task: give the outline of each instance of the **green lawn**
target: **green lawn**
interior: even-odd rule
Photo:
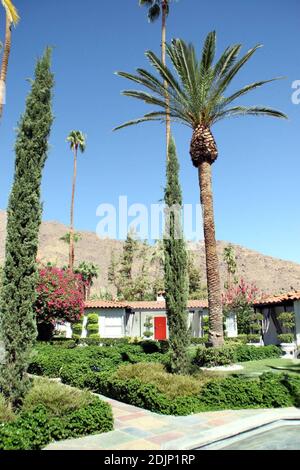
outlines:
[[[264,372],[271,372],[278,373],[287,372],[293,374],[300,375],[300,359],[288,359],[274,358],[272,359],[267,359],[245,362],[239,364],[243,366],[243,369],[239,371],[221,372],[222,375],[236,374],[249,375],[253,376],[262,374]]]

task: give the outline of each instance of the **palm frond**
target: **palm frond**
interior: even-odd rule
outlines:
[[[275,81],[282,79],[284,77],[279,77],[271,79],[257,82],[255,82],[244,87],[230,96],[225,99],[224,98],[223,105],[225,106],[229,104],[238,98],[248,93],[249,92],[261,87],[266,84]]]
[[[215,56],[216,44],[216,32],[214,31],[208,34],[205,41],[202,53],[201,68],[202,71],[205,72],[211,67]]]
[[[288,116],[284,113],[280,111],[271,108],[259,106],[250,107],[236,106],[237,107],[230,108],[218,113],[214,116],[213,123],[215,123],[225,118],[243,116],[267,116],[279,118],[288,119]]]
[[[3,6],[9,19],[9,21],[15,25],[19,22],[20,18],[20,17],[16,8],[12,2],[11,0],[1,0]]]

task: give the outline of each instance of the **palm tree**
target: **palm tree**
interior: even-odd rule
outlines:
[[[126,123],[116,128],[118,129],[148,121],[165,121],[168,112],[165,97],[164,79],[168,82],[170,102],[170,114],[171,120],[191,127],[193,131],[191,142],[190,153],[193,164],[198,170],[201,201],[203,212],[204,235],[206,255],[206,263],[210,325],[209,339],[211,345],[216,346],[223,344],[223,328],[221,286],[215,234],[211,168],[218,156],[217,146],[211,130],[212,126],[219,121],[228,117],[254,115],[254,116],[265,115],[280,118],[287,118],[283,113],[266,107],[258,106],[252,107],[231,105],[236,99],[261,86],[276,79],[255,82],[247,86],[227,97],[224,96],[225,91],[239,71],[248,61],[260,46],[258,45],[248,51],[243,57],[238,60],[241,45],[237,44],[227,48],[219,59],[214,64],[216,41],[216,33],[211,31],[206,38],[200,60],[197,59],[194,47],[179,39],[174,39],[171,44],[167,46],[167,53],[174,67],[179,79],[162,62],[152,51],[145,53],[152,66],[159,72],[159,78],[144,69],[137,69],[137,74],[133,75],[125,72],[118,72],[117,74],[143,86],[152,93],[128,90],[123,92],[123,95],[141,100],[148,104],[158,106],[158,110],[151,112],[138,119]]]
[[[161,36],[161,56],[162,64],[166,66],[166,35],[167,17],[169,13],[169,4],[170,0],[139,0],[140,6],[148,6],[148,18],[151,23],[157,20],[161,14],[162,19]],[[167,161],[169,153],[168,149],[171,133],[171,124],[170,119],[169,112],[167,112],[166,119],[166,155]],[[166,80],[164,80],[165,94],[165,98],[167,106],[167,111],[169,111],[169,105],[168,84]]]
[[[226,288],[230,289],[232,284],[232,278],[236,273],[237,266],[235,253],[234,248],[230,243],[228,246],[224,248],[223,253],[223,259],[226,265],[227,271],[227,277]]]
[[[68,142],[70,142],[70,147],[73,152],[74,160],[73,176],[72,191],[71,205],[70,220],[70,232],[69,255],[69,267],[73,272],[75,255],[74,252],[74,202],[76,181],[77,171],[77,161],[78,149],[82,154],[85,150],[86,146],[86,138],[82,132],[72,130],[67,139]]]
[[[1,0],[1,1],[6,13],[6,26],[5,41],[4,50],[1,68],[0,77],[0,120],[3,113],[4,102],[5,96],[5,88],[8,66],[9,57],[11,48],[11,36],[12,24],[16,25],[20,19],[17,11],[11,0]]]

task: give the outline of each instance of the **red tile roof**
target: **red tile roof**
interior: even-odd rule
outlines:
[[[277,295],[269,296],[264,297],[254,302],[254,306],[271,305],[281,304],[281,303],[290,301],[291,302],[295,300],[300,300],[300,292],[291,292],[289,293],[281,294]]]
[[[165,301],[142,301],[128,302],[97,300],[92,300],[85,302],[85,308],[94,309],[92,308],[114,309],[122,309],[126,308],[136,310],[165,310]],[[208,305],[206,300],[192,300],[188,302],[188,309],[199,308],[207,308]]]

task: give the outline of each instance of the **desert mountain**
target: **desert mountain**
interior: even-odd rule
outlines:
[[[243,277],[248,281],[254,282],[263,291],[270,294],[293,290],[300,290],[300,264],[270,257],[238,245],[233,245],[235,250],[238,268],[238,275]],[[107,273],[113,250],[117,256],[122,251],[123,241],[107,239],[99,239],[95,233],[85,231],[80,233],[82,238],[76,245],[76,263],[84,260],[92,262],[100,267],[100,275],[93,289],[94,293],[100,292],[100,288],[109,288]],[[68,264],[68,247],[60,238],[68,232],[68,228],[62,223],[52,222],[43,222],[40,230],[39,259],[46,262],[50,261],[62,266]],[[194,254],[196,263],[200,268],[205,282],[205,255],[203,242],[189,243],[189,248]],[[6,211],[0,211],[0,265],[4,261],[6,226]],[[222,258],[223,249],[228,243],[219,240],[218,248],[223,284],[226,278],[226,268]],[[151,274],[155,275],[155,268]]]

